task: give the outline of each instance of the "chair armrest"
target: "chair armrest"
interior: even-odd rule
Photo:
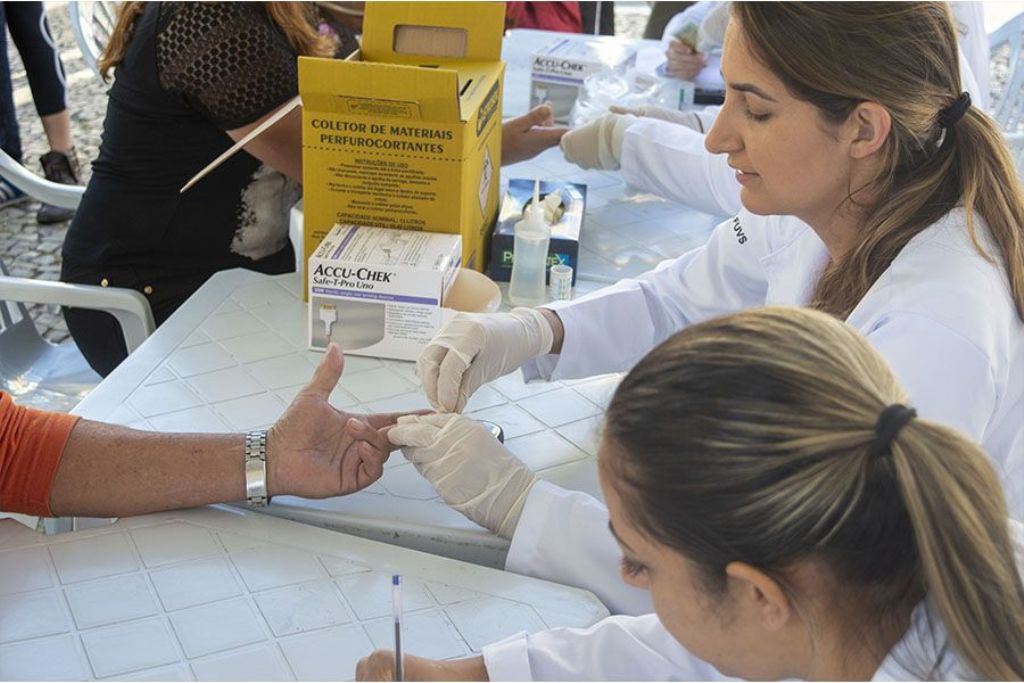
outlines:
[[[114,316],[119,323],[129,353],[135,350],[155,329],[155,323],[148,300],[139,292],[129,289],[65,283],[7,276],[0,276],[0,301],[16,301],[28,303],[53,304],[104,311]]]
[[[0,176],[28,195],[47,204],[67,209],[78,209],[85,187],[56,183],[35,175],[0,149]]]

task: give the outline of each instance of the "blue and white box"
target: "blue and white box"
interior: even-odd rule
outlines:
[[[346,353],[403,360],[415,360],[442,324],[444,298],[457,277],[461,263],[462,237],[457,235],[351,225],[335,225],[309,259],[309,349],[323,351],[331,341],[337,342]]]

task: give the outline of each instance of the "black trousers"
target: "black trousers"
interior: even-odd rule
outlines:
[[[129,267],[101,268],[77,264],[65,256],[62,266],[61,281],[71,283],[130,288],[143,293],[150,304],[156,325],[160,325],[172,314],[216,272],[208,270],[196,271],[171,271],[150,267]],[[120,326],[114,316],[101,311],[64,307],[63,313],[71,335],[91,367],[102,376],[108,376],[127,356],[127,350]],[[290,242],[285,249],[250,266],[254,270],[270,274],[280,274],[294,271],[294,255]]]
[[[37,112],[41,117],[51,115],[66,109],[66,81],[64,68],[47,21],[43,2],[0,2],[0,147],[16,160],[21,161],[21,143],[15,113],[4,25],[8,28],[25,68]]]

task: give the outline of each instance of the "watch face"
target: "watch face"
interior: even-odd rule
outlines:
[[[502,428],[498,424],[484,420],[477,420],[479,424],[485,427],[500,443],[504,443],[504,436]]]

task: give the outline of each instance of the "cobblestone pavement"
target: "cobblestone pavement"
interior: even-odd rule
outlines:
[[[96,156],[106,104],[106,87],[83,61],[71,30],[67,2],[45,2],[52,33],[59,46],[67,77],[73,134],[86,183],[91,171],[90,163]],[[59,280],[61,247],[68,223],[45,226],[37,225],[35,215],[40,203],[33,201],[0,210],[0,255],[13,276],[51,280]],[[38,160],[48,149],[42,127],[33,105],[25,72],[17,52],[8,34],[8,45],[17,113],[23,146],[23,160],[32,171],[42,174]],[[617,34],[641,38],[649,10],[646,2],[617,3]],[[35,305],[30,307],[31,314],[42,334],[52,342],[61,342],[69,336],[58,307]]]

